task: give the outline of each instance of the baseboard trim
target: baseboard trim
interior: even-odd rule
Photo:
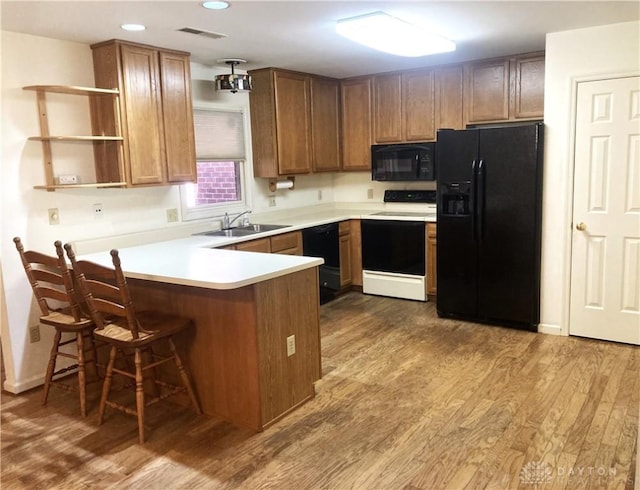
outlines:
[[[9,393],[15,394],[19,394],[25,392],[43,385],[44,383],[44,378],[41,374],[30,378],[24,381],[17,383],[10,383],[7,379],[3,384],[3,390]]]
[[[557,325],[545,324],[540,323],[538,326],[538,332],[546,334],[562,336],[567,336],[562,331],[561,327]]]

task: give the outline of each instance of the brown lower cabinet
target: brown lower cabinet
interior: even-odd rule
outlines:
[[[262,238],[239,243],[220,248],[231,250],[235,250],[268,253],[274,253],[294,255],[302,255],[302,236],[300,231],[296,231],[272,236],[273,237]]]
[[[350,255],[351,261],[351,282],[352,286],[357,286],[362,287],[362,257],[361,234],[361,220],[357,219],[349,220],[350,230],[350,247],[351,251]]]
[[[261,238],[263,239],[258,239],[239,243],[233,246],[233,250],[249,251],[254,252],[271,253],[271,244],[269,238]]]
[[[352,283],[352,258],[351,235],[351,230],[350,221],[343,221],[339,223],[339,254],[340,276],[340,285],[341,289],[349,287]]]
[[[437,257],[437,225],[434,223],[428,223],[426,229],[426,245],[427,271],[427,296],[435,296],[437,291],[437,263],[436,265]]]

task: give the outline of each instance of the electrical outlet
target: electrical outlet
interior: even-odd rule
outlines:
[[[49,208],[48,210],[49,224],[52,225],[59,225],[59,215],[58,208]]]
[[[103,216],[103,207],[101,203],[94,203],[93,206],[94,215],[94,219],[101,219]]]
[[[269,196],[269,207],[275,207],[276,205],[276,196]]]
[[[60,175],[58,181],[59,179],[59,184],[64,185],[77,184],[78,182],[78,176],[76,175]]]
[[[178,221],[178,211],[176,208],[166,209],[166,214],[167,222],[169,223]]]
[[[322,191],[320,188],[318,191],[318,200],[322,200]]]
[[[39,325],[36,325],[29,327],[29,335],[30,343],[35,343],[40,341],[40,327]]]
[[[287,357],[290,357],[296,353],[296,336],[294,335],[289,335],[287,338]]]
[[[373,199],[374,196],[374,192],[372,188],[368,188],[370,189],[367,189],[367,198],[369,199]]]

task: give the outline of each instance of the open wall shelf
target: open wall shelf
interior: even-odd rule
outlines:
[[[33,187],[37,189],[44,189],[48,191],[53,191],[57,189],[82,188],[103,188],[126,187],[127,183],[123,181],[113,182],[103,182],[72,184],[56,184],[53,168],[51,142],[77,142],[84,143],[88,142],[93,144],[100,143],[114,142],[119,145],[119,151],[122,151],[122,144],[123,138],[121,134],[119,120],[119,91],[115,89],[105,89],[89,87],[50,85],[23,86],[23,90],[36,91],[39,113],[40,135],[29,137],[29,140],[38,141],[42,143],[46,184]],[[114,114],[118,122],[116,126],[116,134],[110,135],[50,135],[49,130],[49,124],[46,103],[46,92],[51,93],[86,96],[90,98],[101,97],[112,97]]]

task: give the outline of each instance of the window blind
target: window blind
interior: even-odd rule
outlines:
[[[197,160],[224,161],[230,161],[245,160],[243,112],[198,109],[194,109],[194,121],[196,156]]]

